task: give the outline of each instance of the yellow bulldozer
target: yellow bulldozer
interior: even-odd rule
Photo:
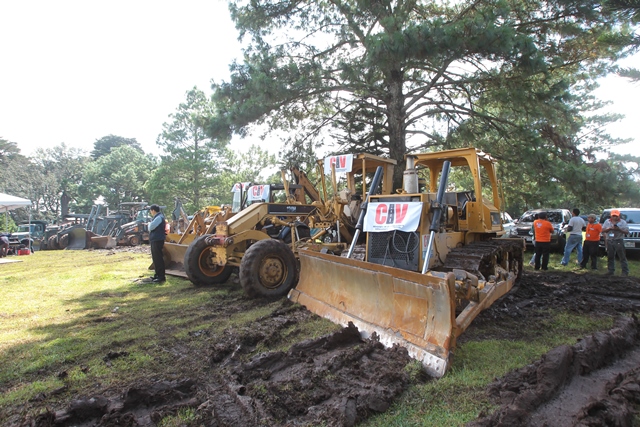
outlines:
[[[379,167],[386,178],[382,180],[383,192],[391,193],[391,182],[395,161],[368,154],[352,154],[341,156],[333,156],[318,161],[321,190],[316,190],[302,173],[295,174],[297,185],[311,200],[302,201],[293,195],[290,185],[283,175],[283,184],[287,200],[280,203],[273,202],[253,203],[227,220],[216,223],[214,232],[197,237],[189,244],[184,255],[185,274],[195,285],[213,285],[225,282],[234,270],[238,270],[241,285],[246,293],[253,296],[284,296],[299,281],[297,253],[302,247],[338,254],[345,250],[353,237],[353,232],[360,205],[367,192],[367,180]],[[338,192],[337,173],[344,173],[346,188]],[[329,194],[326,183],[328,171],[331,177],[333,194]]]
[[[457,338],[480,312],[510,290],[522,272],[524,244],[522,239],[496,238],[504,235],[495,158],[474,148],[469,148],[406,156],[407,166],[402,190],[395,194],[370,195],[356,233],[361,229],[366,236],[365,260],[351,259],[355,244],[350,245],[346,258],[309,250],[299,250],[300,280],[296,288],[290,291],[289,299],[305,306],[311,311],[344,326],[351,322],[358,327],[364,337],[376,336],[385,346],[400,345],[407,348],[411,356],[419,360],[431,375],[439,377],[445,373]],[[419,175],[428,172],[428,188],[424,192],[419,189]],[[459,182],[448,187],[448,176],[451,169]],[[469,188],[462,188],[465,180]]]

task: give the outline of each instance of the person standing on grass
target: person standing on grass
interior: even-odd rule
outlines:
[[[548,269],[549,256],[551,247],[551,236],[554,231],[554,227],[547,219],[547,212],[539,212],[537,221],[536,219],[533,225],[535,233],[535,251],[534,270],[540,270],[541,267],[543,271],[549,270]]]
[[[591,270],[597,270],[597,264],[599,247],[600,235],[602,231],[602,225],[596,222],[596,215],[590,214],[588,217],[588,223],[586,224],[585,237],[583,245],[583,256],[581,264],[582,269],[586,268],[590,257],[591,259]]]
[[[583,259],[582,242],[582,233],[586,225],[584,221],[580,216],[580,209],[574,208],[572,212],[573,215],[565,229],[570,233],[565,245],[564,255],[560,265],[567,266],[569,262],[571,253],[574,248],[577,249],[578,263],[582,263]]]
[[[9,250],[10,244],[9,239],[4,235],[0,235],[0,258],[8,256],[7,255]]]
[[[605,236],[605,242],[607,251],[608,263],[608,270],[607,275],[611,276],[615,274],[615,257],[618,256],[622,270],[622,276],[628,276],[629,270],[623,239],[629,232],[628,226],[625,220],[620,217],[620,210],[614,209],[610,212],[610,216],[604,223],[602,227],[602,232]]]
[[[535,231],[534,224],[533,222],[531,228],[529,235],[530,234],[532,237],[532,243],[534,247],[534,252],[531,259],[529,263],[530,267],[535,265]],[[538,214],[534,214],[534,221],[535,223],[535,220],[539,219]]]
[[[166,281],[165,272],[165,265],[163,255],[163,250],[166,233],[166,221],[164,216],[160,211],[160,207],[154,204],[149,207],[150,213],[153,219],[149,224],[149,239],[151,250],[152,261],[155,269],[155,274],[152,278],[152,282],[157,283],[162,283]]]

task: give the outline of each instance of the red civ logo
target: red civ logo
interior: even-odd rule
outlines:
[[[330,165],[335,165],[336,169],[345,169],[347,165],[347,157],[346,155],[342,155],[340,156],[336,156],[330,157],[329,161]]]
[[[261,196],[264,190],[264,186],[262,185],[259,185],[251,187],[252,196],[256,197]]]
[[[406,216],[408,209],[408,203],[398,204],[384,204],[382,203],[377,206],[375,218],[375,224],[399,224],[403,222]]]

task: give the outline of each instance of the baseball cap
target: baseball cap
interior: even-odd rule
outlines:
[[[611,209],[610,216],[616,216],[620,217],[620,211],[616,209],[613,209],[612,211]]]

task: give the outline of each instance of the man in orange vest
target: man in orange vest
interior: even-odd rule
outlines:
[[[588,263],[589,258],[591,258],[591,270],[597,270],[597,261],[599,248],[600,236],[603,227],[596,220],[596,215],[590,214],[588,217],[588,223],[586,224],[585,237],[583,245],[583,257],[580,268],[585,269]]]
[[[544,271],[548,270],[549,255],[551,248],[551,235],[555,232],[553,225],[547,219],[547,212],[540,212],[537,220],[534,221],[533,226],[535,234],[535,252],[534,269],[538,271],[541,267]]]

